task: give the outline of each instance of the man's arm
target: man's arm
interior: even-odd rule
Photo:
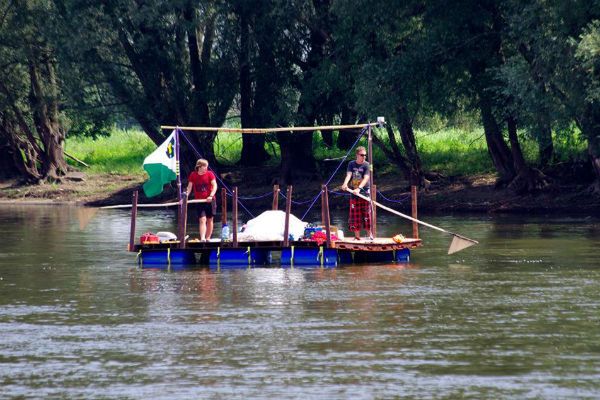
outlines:
[[[193,186],[192,182],[189,182],[187,187],[186,190],[186,194],[188,198],[190,194]]]
[[[347,173],[342,186],[342,190],[346,191],[348,188],[348,183],[352,175],[352,173],[351,171],[347,171]]]
[[[207,200],[212,201],[217,191],[217,184],[215,179],[214,179],[212,180],[211,181],[211,191],[207,199]]]
[[[353,191],[354,194],[359,194],[361,189],[362,189],[366,186],[369,181],[370,177],[370,175],[364,175],[363,178],[357,188],[356,187]]]

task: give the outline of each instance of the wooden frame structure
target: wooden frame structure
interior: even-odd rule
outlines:
[[[326,251],[333,251],[339,260],[339,254],[360,253],[364,259],[369,260],[368,254],[383,254],[394,253],[394,260],[399,260],[395,255],[396,251],[412,249],[421,245],[421,241],[418,237],[418,228],[413,224],[413,238],[408,238],[399,243],[389,238],[377,238],[376,208],[373,204],[377,196],[377,189],[374,181],[372,128],[380,123],[370,123],[354,125],[336,125],[309,127],[264,128],[226,128],[161,126],[162,129],[177,129],[191,131],[257,134],[277,132],[312,132],[320,130],[367,129],[368,151],[368,158],[370,166],[371,204],[370,210],[372,239],[363,241],[333,239],[329,205],[329,191],[326,185],[321,185],[321,218],[326,239],[323,243],[290,239],[289,230],[293,191],[292,185],[286,188],[285,218],[283,240],[263,242],[239,242],[238,237],[238,188],[234,187],[231,191],[232,199],[231,217],[232,241],[212,241],[206,242],[186,241],[188,196],[180,196],[178,204],[178,240],[164,243],[152,244],[135,244],[135,235],[138,200],[137,191],[133,194],[129,243],[128,249],[142,254],[166,252],[170,264],[172,251],[177,250],[183,253],[183,260],[191,260],[194,255],[200,255],[200,260],[208,260],[216,250],[218,255],[224,250],[247,250],[249,255],[252,249],[260,249],[272,251],[291,252],[291,259],[293,260],[294,249],[318,249],[322,264]],[[227,189],[221,188],[221,224],[227,224]],[[273,190],[272,210],[278,210],[280,189],[279,185],[274,185]],[[411,191],[413,217],[416,218],[417,192],[414,186]]]

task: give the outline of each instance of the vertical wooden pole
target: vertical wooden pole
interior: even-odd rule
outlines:
[[[368,127],[368,149],[369,169],[369,173],[370,177],[369,184],[372,189],[375,183],[374,178],[374,161],[373,156],[372,133],[372,127],[370,124]],[[370,206],[371,230],[371,236],[375,238],[375,234],[374,227],[376,226],[375,215],[374,211],[375,209],[374,203],[371,203]],[[374,200],[374,190],[370,190],[370,197],[373,202]]]
[[[377,237],[377,207],[373,205],[372,208],[372,233],[374,237]],[[377,186],[373,184],[371,187],[372,191],[371,196],[372,201],[376,202],[377,200]]]
[[[233,233],[233,247],[237,247],[238,245],[238,188],[234,186],[233,190],[232,211],[232,225]]]
[[[293,188],[290,184],[288,187],[287,185],[286,204],[285,219],[284,226],[284,230],[283,247],[288,247],[289,245],[289,222],[291,210],[292,194]]]
[[[326,240],[327,248],[331,248],[331,229],[330,218],[328,198],[328,190],[327,186],[323,185],[322,188],[322,195],[324,207],[324,222],[326,234]]]
[[[280,190],[278,185],[277,184],[273,186],[273,193],[272,210],[278,210],[278,206],[279,192]]]
[[[322,185],[321,190],[321,223],[324,227],[326,222],[325,211],[326,206],[325,205],[325,185]]]
[[[134,251],[135,239],[136,221],[137,213],[138,195],[138,191],[134,191],[132,197],[131,223],[130,226],[130,238],[128,248],[129,251]]]
[[[418,219],[417,210],[417,188],[414,184],[411,187],[411,201],[412,215],[411,213],[412,218],[417,219]],[[413,238],[419,238],[419,232],[418,223],[414,221],[413,220],[412,226],[413,234]]]
[[[226,189],[222,187],[221,192],[221,204],[222,202],[221,209],[221,221],[222,225],[227,224],[227,196]]]
[[[182,193],[181,216],[182,219],[180,227],[179,236],[180,243],[179,244],[179,248],[184,249],[186,246],[185,238],[187,233],[187,221],[188,201],[187,192]]]

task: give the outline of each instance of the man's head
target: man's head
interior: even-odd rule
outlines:
[[[196,163],[196,165],[195,170],[198,172],[202,171],[206,171],[207,168],[209,163],[208,162],[206,159],[198,159]]]
[[[360,146],[358,147],[357,147],[355,152],[357,161],[358,161],[361,163],[365,161],[366,161],[367,152],[365,147],[364,146]]]

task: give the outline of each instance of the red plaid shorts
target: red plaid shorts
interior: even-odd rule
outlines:
[[[371,230],[371,225],[370,214],[369,209],[370,205],[368,201],[358,198],[351,198],[350,201],[350,205],[349,218],[348,222],[350,231],[356,232],[362,229],[367,230]]]

